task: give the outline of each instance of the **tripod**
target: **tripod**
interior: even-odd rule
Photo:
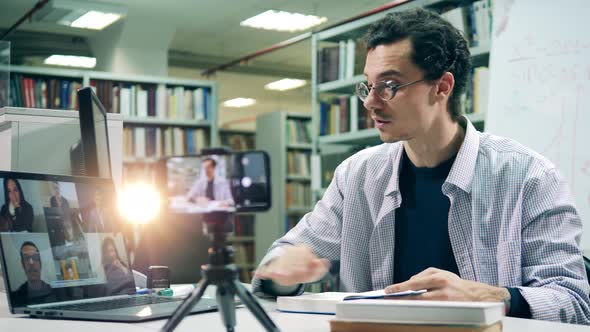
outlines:
[[[203,226],[204,232],[212,238],[212,244],[208,251],[209,255],[209,264],[201,266],[202,278],[198,285],[187,298],[183,301],[163,327],[162,332],[172,332],[201,298],[209,285],[217,285],[216,298],[220,314],[227,331],[234,331],[235,321],[235,310],[234,295],[237,295],[250,311],[264,327],[268,331],[279,332],[278,328],[252,294],[239,282],[237,269],[233,262],[233,248],[226,243],[227,236],[233,229],[231,219],[232,213],[225,211],[218,211],[205,214]]]

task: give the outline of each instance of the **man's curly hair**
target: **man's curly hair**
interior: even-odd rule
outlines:
[[[413,48],[411,59],[424,73],[424,78],[430,80],[439,79],[447,71],[453,74],[455,82],[454,88],[449,101],[451,117],[456,121],[461,114],[460,99],[461,95],[466,89],[471,63],[471,58],[467,42],[461,32],[437,14],[427,10],[419,8],[387,14],[387,16],[371,25],[365,37],[366,44],[368,51],[380,45],[386,45],[409,38]]]

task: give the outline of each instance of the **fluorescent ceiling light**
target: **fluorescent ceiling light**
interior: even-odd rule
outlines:
[[[127,7],[123,5],[100,1],[84,0],[52,0],[33,15],[35,21],[47,23],[53,23],[80,28],[100,30],[108,26],[123,17],[127,14]]]
[[[307,83],[306,82],[305,80],[285,78],[274,82],[269,83],[265,85],[265,89],[270,90],[274,90],[283,91],[298,88],[303,86]]]
[[[269,30],[288,31],[293,32],[291,31],[305,30],[325,22],[327,18],[288,12],[269,10],[267,11],[245,20],[240,23],[240,25]]]
[[[89,11],[71,23],[70,26],[80,28],[92,29],[97,30],[101,30],[107,26],[118,20],[121,16],[116,14],[110,13],[105,13],[94,11]]]
[[[90,68],[94,68],[96,65],[96,58],[92,57],[75,56],[59,55],[52,55],[45,59],[43,64],[53,65],[75,67]]]
[[[241,98],[235,98],[224,102],[223,105],[229,107],[237,107],[237,108],[250,106],[254,104],[255,103],[255,99],[249,98],[245,98],[239,97]]]

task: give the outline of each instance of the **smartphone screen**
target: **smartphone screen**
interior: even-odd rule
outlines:
[[[194,156],[181,156],[166,158],[165,167],[168,208],[171,213],[192,214],[205,213],[215,211],[235,211],[239,212],[268,210],[271,205],[271,199],[269,165],[269,159],[267,153],[260,151],[249,151],[224,154],[213,154]]]

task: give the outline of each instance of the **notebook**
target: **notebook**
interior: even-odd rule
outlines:
[[[335,292],[327,292],[310,294],[306,294],[298,296],[277,297],[277,309],[286,312],[306,313],[325,314],[336,314],[336,304],[343,301],[350,301],[364,299],[383,299],[423,294],[426,290],[413,291],[413,290],[403,292],[386,294],[383,290],[372,291],[359,293]]]
[[[125,225],[115,210],[115,187],[110,179],[48,175],[0,171],[0,181],[4,186],[4,190],[0,190],[0,249],[5,287],[11,312],[46,318],[66,318],[117,321],[140,321],[170,316],[182,300],[182,298],[137,294],[124,237]],[[202,298],[191,312],[203,312],[216,310],[216,301],[212,298]]]

